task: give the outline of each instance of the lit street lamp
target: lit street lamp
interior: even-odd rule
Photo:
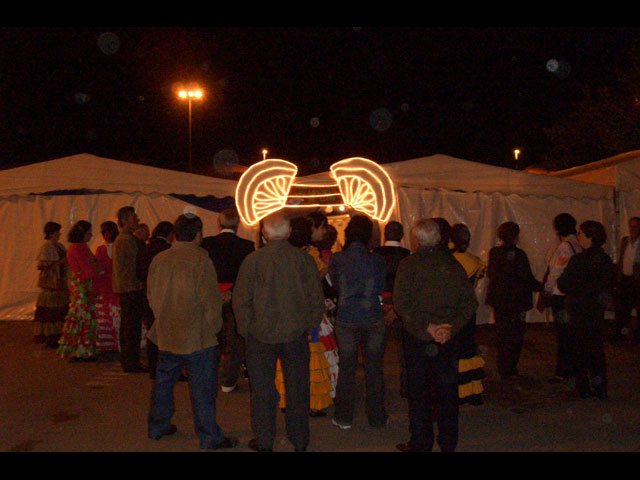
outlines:
[[[518,157],[520,153],[520,150],[516,149],[514,151],[514,155],[516,162],[518,159]]]
[[[192,122],[191,107],[192,99],[201,99],[204,93],[199,89],[194,90],[181,90],[178,94],[180,98],[188,100],[188,107],[189,129],[189,170],[192,174],[193,171],[192,162]]]
[[[266,156],[268,152],[267,149],[263,149],[262,152],[263,156],[263,160],[266,160]]]

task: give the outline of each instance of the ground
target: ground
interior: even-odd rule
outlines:
[[[187,382],[178,383],[175,390],[177,412],[172,422],[179,428],[176,434],[157,441],[147,439],[146,424],[152,382],[146,374],[124,374],[118,362],[70,363],[57,357],[53,350],[31,343],[31,322],[0,321],[0,401],[0,452],[200,452],[194,430]],[[484,406],[461,406],[459,452],[640,452],[640,384],[639,347],[630,343],[606,344],[609,378],[609,400],[580,400],[567,398],[568,385],[550,384],[545,380],[553,373],[556,343],[553,324],[529,324],[519,370],[524,378],[508,385],[500,381],[495,368],[495,333],[492,325],[479,325],[477,339],[486,362]],[[395,444],[408,440],[407,402],[400,397],[396,342],[392,335],[389,340],[385,358],[386,400],[390,421],[386,428],[373,430],[368,426],[363,409],[364,377],[360,368],[358,378],[359,398],[352,430],[340,430],[330,422],[331,406],[326,417],[310,419],[311,433],[310,452],[396,452]],[[242,380],[233,393],[219,393],[217,401],[218,421],[225,433],[240,439],[234,452],[250,452],[246,444],[252,437],[249,414],[249,393],[247,380]],[[278,432],[273,450],[283,452],[294,451],[285,435],[284,416],[278,412]]]

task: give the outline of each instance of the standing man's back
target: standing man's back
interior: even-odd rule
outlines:
[[[174,226],[175,241],[169,249],[157,254],[151,263],[147,280],[148,298],[155,320],[148,335],[150,340],[158,347],[159,356],[148,422],[148,436],[157,440],[164,436],[174,433],[177,429],[170,421],[175,411],[173,389],[185,365],[188,367],[188,375],[196,432],[202,449],[232,448],[237,443],[235,439],[224,437],[216,421],[215,403],[217,388],[216,350],[217,334],[221,327],[221,296],[217,286],[215,269],[205,250],[199,247],[202,236],[202,222],[196,215],[180,215]]]
[[[324,296],[313,258],[287,241],[290,231],[290,220],[279,211],[263,219],[263,233],[268,242],[265,246],[246,257],[240,269],[233,294],[233,305],[239,332],[246,340],[246,355],[251,385],[251,421],[255,438],[249,442],[249,448],[260,451],[270,451],[273,447],[276,425],[277,393],[275,385],[276,363],[280,357],[285,383],[287,436],[297,451],[305,451],[309,442],[309,420],[310,396],[309,363],[310,357],[308,336],[312,329],[320,324],[324,311]]]

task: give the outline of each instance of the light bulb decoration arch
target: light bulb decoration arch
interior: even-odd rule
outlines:
[[[236,205],[242,221],[250,226],[258,224],[267,215],[284,208],[339,207],[349,207],[384,223],[389,219],[395,205],[394,183],[384,169],[371,160],[360,157],[352,157],[335,163],[330,167],[331,175],[335,183],[326,184],[312,184],[296,183],[295,179],[298,169],[293,163],[279,159],[266,159],[253,165],[242,174],[236,188]]]

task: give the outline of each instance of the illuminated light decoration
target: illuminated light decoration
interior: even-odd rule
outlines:
[[[393,183],[388,175],[376,162],[360,157],[354,157],[337,162],[331,166],[331,174],[337,183],[331,184],[302,184],[294,183],[297,167],[293,164],[284,160],[266,159],[253,165],[243,173],[236,188],[236,205],[242,221],[249,225],[254,225],[267,215],[284,208],[336,207],[340,211],[344,211],[347,206],[366,214],[379,221],[386,222],[390,216],[395,205]]]
[[[239,215],[244,222],[249,225],[255,225],[264,217],[284,207],[290,189],[297,172],[297,167],[293,164],[284,160],[276,159],[267,159],[253,165],[242,174],[236,188],[236,204]]]
[[[331,172],[337,183],[344,200],[345,205],[349,206],[358,211],[365,213],[375,219],[384,223],[388,220],[395,205],[395,197],[393,183],[386,171],[376,163],[368,159],[359,157],[354,157],[337,162],[330,167]]]

